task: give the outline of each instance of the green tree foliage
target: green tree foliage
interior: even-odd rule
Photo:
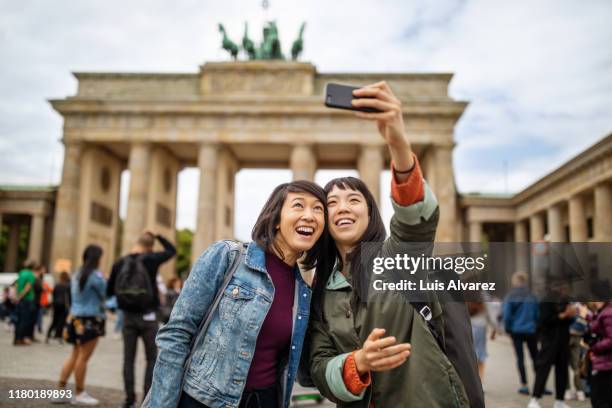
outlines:
[[[185,280],[189,273],[191,266],[191,253],[193,237],[193,231],[186,229],[177,230],[177,238],[176,242],[177,252],[176,268],[178,276]]]

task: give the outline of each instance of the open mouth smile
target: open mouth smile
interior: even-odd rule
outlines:
[[[315,230],[314,229],[313,227],[301,226],[295,229],[298,234],[304,236],[309,237],[313,235]]]

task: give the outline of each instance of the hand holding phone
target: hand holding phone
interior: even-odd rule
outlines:
[[[379,110],[374,108],[362,107],[353,106],[352,100],[360,98],[353,95],[353,91],[362,88],[355,86],[332,83],[327,83],[325,89],[325,106],[332,108],[366,112],[382,112]]]

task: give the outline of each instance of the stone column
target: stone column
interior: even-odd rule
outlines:
[[[527,232],[525,221],[519,220],[514,225],[514,234],[516,261],[516,270],[526,272],[528,271],[529,259],[529,248]]]
[[[130,182],[127,209],[127,213],[124,225],[123,235],[122,254],[128,253],[135,244],[139,236],[146,227],[148,200],[148,194],[151,146],[146,143],[135,143],[131,145],[128,167],[130,174]]]
[[[293,174],[293,180],[303,180],[314,181],[317,163],[316,162],[316,156],[312,145],[299,144],[293,147],[290,159],[290,167]]]
[[[588,239],[588,231],[585,213],[584,202],[583,196],[576,195],[570,198],[568,208],[569,206],[569,222],[570,236],[569,238],[570,242],[586,242]]]
[[[550,236],[550,242],[565,242],[564,231],[562,220],[561,208],[560,204],[555,204],[547,209],[547,215],[548,229]]]
[[[200,170],[199,193],[197,211],[197,227],[193,238],[192,251],[192,261],[194,262],[209,245],[214,242],[216,229],[216,198],[218,173],[219,149],[219,145],[212,143],[204,143],[199,147],[198,158],[198,166]]]
[[[365,183],[372,193],[376,201],[380,205],[380,177],[383,170],[384,162],[382,147],[378,146],[373,146],[363,145],[361,149],[357,164],[359,176]]]
[[[66,143],[65,148],[64,161],[62,175],[62,180],[57,193],[56,209],[55,212],[53,237],[51,257],[51,267],[54,267],[56,261],[61,260],[66,264],[67,260],[70,264],[65,266],[73,269],[79,260],[76,253],[78,229],[78,224],[80,204],[80,185],[81,163],[80,157],[82,152],[82,148],[81,144],[73,143]]]
[[[480,243],[482,240],[482,222],[476,221],[471,221],[469,224],[469,241],[473,243]]]
[[[452,153],[453,149],[453,145],[435,146],[435,188],[434,192],[437,197],[439,205],[440,213],[438,228],[436,235],[436,240],[440,242],[453,242],[457,241],[456,226],[458,224],[457,217],[457,195],[454,178]]]
[[[596,242],[612,242],[612,188],[610,184],[605,182],[595,186],[594,197],[594,237]]]
[[[9,226],[9,234],[8,239],[7,252],[5,260],[4,271],[7,272],[17,272],[20,268],[16,265],[18,254],[19,232],[19,223],[10,223]]]
[[[544,237],[544,221],[541,213],[537,213],[530,216],[529,220],[530,226],[530,242],[538,242],[543,241]]]
[[[32,216],[29,234],[28,259],[33,260],[37,262],[42,262],[42,255],[44,232],[45,217],[40,214],[33,214]]]
[[[515,242],[527,242],[528,239],[527,234],[527,229],[525,224],[524,221],[519,220],[514,224]]]

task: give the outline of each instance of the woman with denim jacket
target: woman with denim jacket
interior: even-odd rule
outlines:
[[[231,242],[222,241],[212,244],[197,260],[172,311],[168,323],[161,328],[156,339],[159,351],[154,371],[150,403],[150,407],[195,407],[288,408],[308,321],[311,291],[302,278],[296,261],[303,256],[301,263],[305,270],[314,267],[319,261],[320,251],[326,240],[325,223],[326,217],[325,196],[322,188],[310,181],[295,181],[278,186],[273,192],[261,212],[252,232],[253,242],[249,243],[245,254],[223,294],[206,333],[198,344],[194,344],[194,352],[188,371],[184,372],[184,363],[190,352],[189,345],[213,300],[236,253],[231,250]],[[184,387],[180,387],[184,376]]]
[[[76,387],[75,394],[71,401],[73,405],[82,405],[95,406],[100,402],[85,391],[85,376],[88,362],[97,345],[99,338],[105,334],[105,315],[103,306],[106,288],[106,282],[101,271],[98,269],[103,252],[100,246],[91,244],[86,247],[83,254],[83,267],[73,276],[71,284],[71,294],[72,302],[69,315],[64,330],[63,336],[66,341],[74,345],[71,356],[65,361],[61,372],[59,384],[60,390],[65,389],[69,377],[74,372]],[[71,393],[64,391],[52,402],[66,402]]]
[[[354,408],[419,407],[484,407],[482,401],[470,403],[467,388],[462,380],[469,376],[477,383],[475,399],[482,400],[482,391],[477,377],[475,360],[466,361],[470,372],[460,373],[444,350],[449,338],[458,335],[467,340],[461,347],[472,354],[468,315],[464,305],[461,314],[449,309],[463,324],[462,330],[451,333],[442,331],[443,322],[442,315],[447,313],[433,294],[427,309],[416,307],[396,291],[373,292],[367,282],[372,271],[361,265],[372,256],[392,258],[407,252],[403,243],[412,242],[419,248],[417,256],[430,253],[437,227],[439,212],[435,196],[424,181],[417,158],[405,133],[401,103],[384,81],[354,91],[353,106],[374,109],[378,112],[356,112],[357,117],[374,121],[389,150],[392,175],[391,195],[394,212],[388,238],[374,197],[363,181],[352,177],[333,179],[326,186],[329,232],[334,241],[326,251],[330,254],[316,270],[309,335],[310,366],[312,380],[322,394],[340,407]],[[427,315],[438,328],[435,334],[425,319],[424,310],[428,310]]]

